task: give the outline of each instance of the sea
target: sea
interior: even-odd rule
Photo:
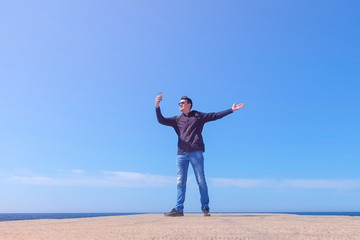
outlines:
[[[47,219],[61,219],[82,218],[96,217],[113,216],[123,216],[127,215],[146,214],[144,213],[0,213],[0,221],[15,221],[24,220]],[[251,214],[289,214],[302,215],[323,216],[360,216],[360,212],[251,212]],[[246,214],[250,214],[250,212],[235,212],[237,213]],[[225,212],[229,214],[231,212]]]
[[[10,221],[25,220],[46,219],[63,219],[82,218],[96,217],[113,216],[120,216],[129,215],[144,214],[142,213],[0,213],[0,222],[3,221]]]

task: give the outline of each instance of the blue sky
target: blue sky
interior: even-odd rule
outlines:
[[[360,187],[359,169],[360,109],[359,81],[360,71],[360,3],[356,1],[264,1],[78,1],[4,1],[0,3],[0,189],[0,212],[165,212],[174,207],[176,194],[176,146],[177,138],[173,129],[157,124],[154,107],[154,100],[158,92],[163,91],[162,113],[167,117],[179,115],[178,103],[180,96],[187,95],[194,100],[194,109],[204,112],[215,112],[230,108],[235,101],[245,103],[245,108],[218,121],[206,124],[203,132],[206,147],[205,167],[209,188],[211,210],[219,212],[294,211],[359,211]],[[200,211],[199,193],[190,168],[185,212]]]

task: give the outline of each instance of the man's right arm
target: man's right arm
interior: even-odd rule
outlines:
[[[176,124],[176,117],[170,118],[165,118],[162,114],[160,108],[160,103],[162,100],[162,95],[161,93],[156,97],[155,102],[155,106],[157,119],[159,123],[168,126],[173,126],[173,128]]]
[[[169,118],[165,118],[162,114],[160,108],[161,107],[157,107],[156,109],[156,113],[157,119],[159,123],[167,126],[173,126],[173,128],[176,124],[176,117]]]

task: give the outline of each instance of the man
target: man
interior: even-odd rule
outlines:
[[[227,110],[215,113],[204,113],[196,111],[191,111],[193,104],[191,99],[186,96],[182,97],[179,103],[179,107],[182,115],[169,118],[165,118],[162,114],[160,108],[160,103],[162,100],[162,95],[161,93],[155,98],[156,115],[159,123],[164,125],[173,127],[178,136],[177,175],[177,202],[175,207],[169,212],[164,215],[174,217],[179,216],[183,216],[184,203],[185,199],[187,175],[189,163],[192,165],[197,183],[198,184],[201,198],[201,209],[205,217],[206,216],[210,216],[209,209],[209,201],[208,190],[205,178],[204,169],[204,160],[203,153],[205,150],[202,134],[203,127],[205,123],[219,119],[227,115],[244,107],[244,104],[238,104],[235,102],[231,108]]]

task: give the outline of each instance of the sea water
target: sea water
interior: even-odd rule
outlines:
[[[109,216],[121,216],[128,215],[145,214],[143,213],[0,213],[0,221],[8,221],[23,220],[46,219],[57,219],[78,218],[98,217]],[[308,215],[317,216],[315,215],[324,216],[360,216],[360,212],[256,212],[262,214],[287,214],[304,215]],[[250,212],[235,212],[242,214],[247,214]],[[230,214],[230,212],[226,212]]]
[[[0,213],[0,221],[7,221],[24,220],[45,219],[56,219],[77,218],[83,218],[93,217],[114,216],[118,216],[129,215],[142,214],[140,213]]]

